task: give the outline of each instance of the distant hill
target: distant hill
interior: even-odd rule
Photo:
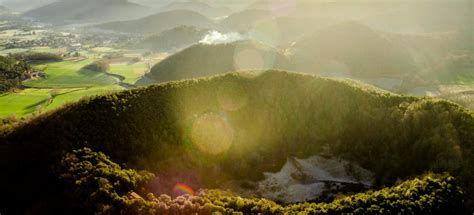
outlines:
[[[219,74],[240,70],[246,70],[265,69],[278,68],[283,69],[289,67],[289,63],[284,55],[277,50],[261,44],[248,41],[237,41],[237,42],[213,45],[205,44],[198,44],[183,50],[165,59],[153,67],[147,76],[158,81],[165,81],[187,79]]]
[[[376,29],[389,32],[404,33],[428,33],[454,31],[469,28],[472,23],[472,0],[452,0],[412,1],[394,0],[386,1],[348,0],[321,1],[315,0],[271,1],[273,0],[258,0],[247,7],[247,10],[264,10],[271,11],[274,16],[288,16],[310,18],[328,18],[343,21],[353,21],[362,23]],[[445,18],[438,15],[444,14]]]
[[[446,84],[450,84],[463,83],[467,84],[474,83],[474,74],[472,70],[474,67],[474,31],[464,30],[466,31],[460,31],[447,33],[433,34],[409,35],[402,35],[391,37],[396,41],[404,45],[409,48],[412,55],[421,69],[419,73],[426,82]]]
[[[150,6],[159,9],[165,8],[175,3],[183,5],[197,5],[197,7],[204,7],[205,9],[210,7],[211,14],[214,13],[221,14],[222,12],[215,10],[223,10],[227,11],[231,10],[236,11],[240,10],[255,0],[241,0],[237,1],[221,0],[187,0],[183,1],[183,0],[178,1],[174,0],[162,0],[158,1],[154,0],[130,0],[136,2],[140,4]],[[202,5],[206,3],[208,5]]]
[[[331,19],[325,18],[306,18],[287,16],[282,16],[262,20],[258,20],[248,33],[250,38],[269,45],[273,46],[286,47],[295,42],[301,39],[305,36],[313,33],[332,24],[336,23],[336,21]]]
[[[57,1],[55,0],[33,0],[35,1],[29,0],[2,0],[1,3],[3,5],[9,8],[13,11],[18,12],[22,12],[30,10],[35,8],[40,7],[45,5]]]
[[[183,25],[196,27],[201,28],[212,28],[216,27],[216,24],[208,18],[199,13],[187,10],[174,10],[155,14],[139,19],[128,21],[111,22],[96,26],[97,27],[102,29],[111,30],[122,32],[137,33],[159,33],[163,31],[175,28]]]
[[[170,52],[182,49],[188,47],[197,43],[204,38],[204,36],[209,33],[209,29],[203,29],[195,27],[189,26],[180,26],[169,30],[166,30],[160,33],[151,35],[146,37],[142,40],[135,44],[132,44],[131,47],[136,48],[150,49],[156,51]]]
[[[405,93],[417,86],[444,83],[471,83],[474,78],[471,71],[474,57],[474,49],[472,43],[472,33],[465,31],[450,33],[422,34],[397,34],[377,31],[364,25],[353,22],[345,22],[329,25],[335,20],[317,19],[302,20],[302,25],[298,25],[301,19],[294,17],[277,17],[258,22],[246,36],[251,39],[271,47],[278,47],[281,51],[272,50],[277,53],[286,53],[285,56],[279,54],[275,63],[280,68],[329,76],[353,78],[387,89]],[[163,71],[188,70],[189,73],[183,73],[168,79],[161,75],[159,79],[153,73],[149,75],[160,80],[174,80],[200,77],[189,71],[198,71],[205,68],[215,66],[215,72],[203,73],[206,75],[215,74],[236,69],[232,66],[233,48],[229,45],[199,45],[190,50],[185,50],[162,62],[155,71]],[[179,32],[192,35],[195,30],[177,28],[162,34],[151,36],[141,47],[153,47],[153,40],[160,40],[164,38],[179,37]],[[211,53],[213,63],[196,69],[194,60]],[[305,28],[306,24],[319,22],[321,27]],[[195,43],[204,31],[192,38]],[[207,62],[211,63],[209,59],[203,59],[198,62]],[[266,66],[262,68],[275,68]]]
[[[247,188],[254,181],[262,178],[265,172],[278,172],[290,157],[305,158],[319,154],[349,161],[347,169],[354,172],[354,163],[374,173],[376,189],[397,184],[396,188],[362,194],[325,203],[289,205],[292,212],[320,209],[322,214],[356,213],[367,210],[402,211],[413,210],[422,214],[463,210],[463,203],[472,206],[474,187],[472,183],[474,163],[473,145],[474,135],[474,114],[450,102],[389,94],[354,84],[302,74],[274,71],[235,73],[208,78],[166,83],[149,87],[90,98],[14,125],[4,124],[0,129],[0,167],[4,176],[0,178],[0,189],[5,197],[2,203],[2,210],[14,214],[23,214],[28,210],[43,214],[60,214],[73,209],[76,214],[112,213],[141,214],[145,211],[155,214],[168,212],[188,214],[195,205],[204,202],[206,213],[232,208],[236,211],[259,212],[266,214],[279,214],[277,205],[259,197],[259,193],[251,193],[252,201],[237,197],[229,198],[222,194],[206,200],[206,194],[200,193],[195,197],[179,197],[171,210],[167,205],[172,198],[156,191],[162,184],[171,183],[170,191],[177,182],[192,193],[192,189],[222,188],[226,182],[237,180],[247,181]],[[430,176],[399,183],[430,171],[437,173],[450,172],[456,179],[444,176],[445,180],[439,181],[438,177]],[[305,184],[304,176],[292,176]],[[189,198],[194,202],[184,204]]]
[[[10,11],[7,7],[0,5],[0,15],[6,14],[10,13]]]
[[[246,10],[239,12],[233,14],[228,17],[220,22],[222,26],[227,28],[232,31],[245,32],[251,30],[253,26],[254,26],[259,22],[263,20],[269,19],[274,17],[271,12],[272,11],[264,10],[258,10],[252,9],[254,10]]]
[[[72,24],[81,23],[98,23],[122,20],[128,20],[145,16],[151,13],[151,9],[134,3],[131,3],[126,0],[87,0],[83,1],[79,0],[64,0],[56,2],[28,11],[23,14],[24,16],[33,18],[43,22],[63,24],[74,23]]]
[[[202,14],[208,17],[213,18],[221,17],[229,15],[229,14],[233,12],[228,8],[224,7],[214,7],[202,2],[196,1],[188,1],[184,2],[173,2],[169,4],[159,8],[159,10],[165,12],[163,11],[184,10],[188,10],[197,12]]]
[[[297,63],[297,70],[302,71],[311,71],[320,74],[329,74],[333,73],[351,77],[391,77],[402,78],[409,74],[412,78],[417,69],[417,66],[408,49],[399,43],[392,41],[382,33],[377,32],[366,26],[352,22],[344,22],[346,23],[337,24],[320,30],[299,40],[289,51],[294,55],[294,59]]]
[[[143,5],[151,7],[154,7],[156,9],[163,7],[175,1],[176,0],[162,0],[158,1],[154,0],[131,0],[129,1],[134,2]]]
[[[423,33],[446,32],[450,32],[471,29],[472,32],[472,20],[474,19],[473,10],[473,4],[472,0],[434,1],[405,1],[395,2],[390,5],[381,4],[379,8],[385,7],[384,12],[382,13],[374,13],[361,19],[360,22],[361,22],[374,28],[390,32],[409,33]],[[442,18],[439,14],[443,14]]]

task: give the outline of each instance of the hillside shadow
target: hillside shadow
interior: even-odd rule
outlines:
[[[86,76],[91,76],[96,75],[101,73],[103,72],[93,71],[88,69],[82,68],[78,71],[78,74]]]
[[[152,85],[158,83],[159,83],[159,82],[146,76],[145,74],[144,76],[143,76],[134,83],[135,86],[147,86]]]
[[[30,105],[24,108],[25,111],[31,112],[36,111],[37,107],[42,106],[44,106],[41,109],[47,106],[52,103],[53,99],[52,97],[47,97],[49,98],[46,98],[40,101]]]

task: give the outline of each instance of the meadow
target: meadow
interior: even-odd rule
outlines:
[[[0,95],[0,106],[3,106],[0,110],[0,117],[19,116],[24,116],[35,113],[39,113],[60,107],[64,104],[77,101],[86,96],[92,96],[122,90],[123,88],[116,85],[108,85],[110,86],[83,88],[75,88],[53,89],[27,89],[14,93],[8,93]]]
[[[33,80],[25,82],[25,86],[35,88],[67,88],[88,87],[108,85],[112,85],[119,81],[115,78],[109,76],[103,73],[98,73],[93,71],[83,70],[82,68],[94,61],[90,59],[74,59],[61,62],[51,63],[45,64],[41,64],[34,66],[39,69],[46,72],[47,76],[45,79]]]
[[[22,90],[18,90],[0,95],[0,118],[14,116],[21,117],[33,114],[37,114],[57,108],[67,103],[75,102],[85,97],[99,95],[124,90],[125,88],[119,85],[122,83],[132,85],[144,75],[147,70],[147,65],[142,62],[132,64],[126,62],[122,62],[111,64],[110,69],[108,73],[101,73],[82,69],[87,65],[94,61],[93,57],[87,58],[84,57],[67,59],[61,62],[38,63],[33,67],[46,73],[46,78],[26,81],[22,84],[27,88]],[[54,52],[58,50],[46,47],[38,47],[30,50],[45,52]]]
[[[123,83],[131,84],[135,84],[135,82],[139,80],[147,71],[147,65],[144,63],[132,63],[134,64],[126,63],[120,63],[116,64],[111,64],[110,68],[109,73],[121,76],[125,79],[122,80]]]

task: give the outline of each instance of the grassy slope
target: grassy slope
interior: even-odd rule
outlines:
[[[54,89],[26,89],[16,93],[8,93],[0,95],[0,105],[2,108],[0,111],[0,117],[19,116],[26,116],[34,113],[38,113],[55,109],[60,107],[68,103],[79,101],[82,98],[90,96],[102,95],[111,92],[123,90],[123,88],[115,85],[109,85],[109,86],[85,88],[76,88]],[[52,94],[57,93],[53,100],[52,98]]]
[[[115,160],[131,167],[155,172],[166,167],[178,171],[206,172],[201,178],[204,184],[215,186],[227,178],[259,178],[263,171],[278,170],[289,155],[303,157],[321,152],[323,148],[329,147],[332,153],[356,162],[375,172],[379,183],[386,184],[430,170],[437,172],[447,171],[459,178],[462,185],[468,192],[468,201],[472,200],[473,187],[468,182],[473,180],[472,169],[474,162],[471,152],[474,146],[474,114],[448,102],[397,96],[364,89],[341,82],[305,75],[282,72],[266,72],[257,76],[248,73],[219,76],[212,78],[169,83],[95,98],[62,108],[52,113],[42,115],[14,129],[12,133],[0,138],[3,161],[0,166],[11,177],[3,178],[0,185],[8,194],[12,188],[20,187],[30,193],[41,193],[43,189],[57,189],[54,176],[48,168],[57,161],[62,152],[86,146],[109,155]],[[210,118],[223,119],[224,128],[231,128],[234,134],[230,148],[222,154],[212,155],[200,150],[192,134],[192,129],[197,121]],[[12,193],[12,201],[20,201],[26,205],[39,201],[48,205],[48,196],[20,196]],[[205,138],[213,144],[221,144],[210,130],[204,130]],[[36,176],[34,180],[28,178],[32,173]],[[215,127],[221,134],[223,127]]]
[[[37,65],[37,67],[44,70],[47,75],[47,79],[42,79],[25,82],[25,85],[29,87],[40,88],[65,88],[90,87],[100,85],[109,85],[114,84],[118,81],[111,77],[110,77],[103,73],[99,73],[95,72],[82,70],[83,67],[91,63],[93,60],[83,60],[79,61],[66,61],[44,65]]]
[[[65,104],[79,101],[82,98],[86,97],[102,95],[113,92],[117,92],[118,91],[123,90],[123,88],[118,86],[112,85],[111,86],[97,87],[87,88],[69,89],[61,90],[59,95],[55,97],[52,103],[47,106],[43,111],[47,111],[62,107]]]
[[[116,85],[118,80],[105,74],[81,70],[81,68],[92,62],[92,60],[83,60],[81,61],[66,61],[36,65],[37,68],[44,70],[47,74],[47,78],[43,79],[33,80],[25,82],[24,85],[31,88],[16,92],[3,94],[0,98],[0,106],[2,106],[0,113],[0,117],[17,116],[23,116],[41,111],[51,110],[61,106],[66,103],[76,101],[85,96],[97,95],[124,89]],[[144,71],[144,65],[140,64],[136,64],[132,66],[118,66],[118,73],[126,77],[125,82],[136,80]],[[52,100],[52,94],[57,94]]]
[[[122,82],[130,84],[136,84],[134,83],[147,72],[147,68],[146,64],[142,63],[129,64],[123,63],[121,64],[111,64],[110,66],[109,73],[119,75],[125,78]]]
[[[36,106],[33,104],[40,104],[47,99],[48,99],[50,90],[36,89],[29,89],[18,93],[2,94],[0,97],[0,106],[2,107],[0,111],[0,116],[23,115],[36,111]]]

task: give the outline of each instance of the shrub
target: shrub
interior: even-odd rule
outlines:
[[[75,150],[71,153],[66,154],[62,159],[57,169],[61,179],[66,181],[71,190],[71,197],[77,201],[79,200],[84,206],[92,211],[99,211],[104,209],[108,205],[112,206],[117,205],[120,207],[126,199],[126,194],[142,188],[154,175],[144,171],[138,172],[131,169],[123,169],[117,164],[111,161],[105,154],[98,152],[94,152],[88,148],[83,149]]]
[[[110,66],[109,62],[106,60],[99,60],[83,67],[83,70],[85,70],[97,72],[107,72],[109,70]]]

